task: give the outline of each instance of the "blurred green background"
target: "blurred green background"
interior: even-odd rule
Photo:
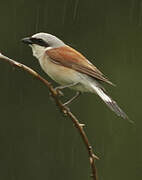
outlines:
[[[88,1],[82,0],[42,0],[40,1],[9,0],[0,2],[0,51],[4,54],[31,67],[52,82],[56,85],[41,69],[37,61],[32,55],[31,49],[20,42],[22,38],[33,34],[37,32],[47,32],[57,36],[81,52],[117,85],[116,88],[105,86],[108,90],[108,92],[118,103],[135,123],[134,125],[118,117],[106,107],[103,103],[97,96],[90,94],[84,94],[79,100],[72,104],[71,109],[81,122],[86,124],[85,130],[96,153],[100,158],[96,163],[100,180],[128,180],[141,179],[142,175],[141,171],[142,167],[142,109],[141,97],[142,87],[141,83],[142,49],[142,0],[92,0]],[[70,180],[90,180],[89,176],[91,172],[85,147],[76,129],[73,127],[72,122],[61,114],[53,101],[49,96],[49,91],[44,85],[25,72],[17,69],[0,60],[0,167],[0,179],[5,180],[39,180],[56,179],[61,180],[65,179]],[[67,97],[71,96],[75,93],[69,90],[64,90]]]

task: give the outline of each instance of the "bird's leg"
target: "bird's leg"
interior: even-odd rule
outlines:
[[[74,96],[69,100],[63,104],[65,106],[70,104],[71,103],[81,95],[81,92],[80,91],[76,91],[78,92],[74,95],[76,96]]]
[[[76,83],[68,84],[63,86],[59,86],[55,88],[55,90],[59,90],[71,87],[76,85],[79,84],[78,82]]]
[[[77,83],[67,84],[69,85],[59,86],[54,89],[62,96],[64,96],[62,92],[59,90],[71,87],[76,85],[79,84],[78,81]]]

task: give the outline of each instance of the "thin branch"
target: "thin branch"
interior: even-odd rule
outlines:
[[[54,100],[61,111],[62,112],[71,119],[74,125],[77,129],[80,134],[86,148],[89,156],[89,160],[92,172],[92,173],[91,177],[95,180],[97,180],[97,173],[95,163],[95,159],[99,159],[93,152],[92,146],[90,144],[88,140],[88,138],[83,128],[83,125],[79,123],[79,121],[78,120],[70,110],[70,109],[63,105],[59,98],[59,92],[58,92],[53,88],[52,84],[42,77],[35,71],[27,66],[9,58],[0,53],[0,59],[5,61],[9,63],[13,66],[17,66],[16,67],[24,70],[39,80],[45,85],[47,86]]]

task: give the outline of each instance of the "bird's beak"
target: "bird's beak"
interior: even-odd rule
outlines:
[[[27,37],[25,39],[24,37],[21,41],[24,43],[30,45],[28,44],[33,44],[32,40],[30,39],[32,38]]]

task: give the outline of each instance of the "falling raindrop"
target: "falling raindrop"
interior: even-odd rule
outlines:
[[[76,0],[74,8],[73,19],[74,21],[76,18],[77,13],[79,2],[79,0]]]
[[[36,12],[36,20],[35,27],[35,31],[38,32],[39,28],[38,30],[39,26],[39,23],[40,11],[39,7],[37,7]]]
[[[62,23],[64,26],[66,13],[67,1],[65,0],[65,1],[65,2],[63,6],[63,14]]]

